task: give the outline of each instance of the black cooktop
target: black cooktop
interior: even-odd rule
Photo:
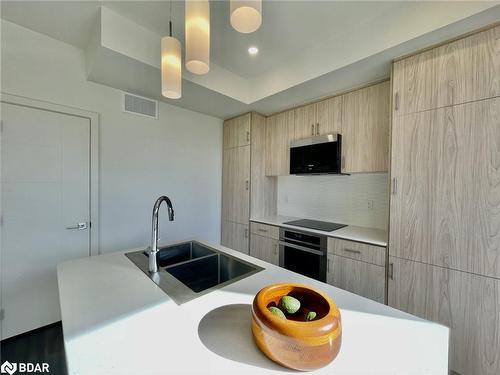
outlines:
[[[296,220],[282,223],[284,224],[313,229],[330,232],[347,226],[347,225],[335,223],[321,221],[306,219],[299,219],[301,220]]]

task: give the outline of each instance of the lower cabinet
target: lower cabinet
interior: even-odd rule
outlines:
[[[279,265],[279,247],[278,240],[273,238],[265,237],[258,235],[252,234],[250,241],[250,255],[267,262],[271,263],[275,265]]]
[[[222,221],[221,240],[221,245],[241,252],[247,254],[249,253],[249,227],[248,225],[236,223],[228,221]]]
[[[450,369],[460,374],[478,374],[487,375],[500,374],[500,280],[399,258],[389,257],[389,263],[391,271],[389,275],[388,290],[388,304],[393,307],[432,321],[437,322],[450,327],[450,342],[449,357]]]
[[[333,238],[328,238],[328,247],[327,282],[332,285],[348,291],[371,299],[381,303],[385,303],[386,267],[385,269],[386,257],[386,248],[352,241]]]
[[[385,302],[385,267],[332,254],[328,254],[327,282],[332,285],[348,291],[371,299],[381,303]]]

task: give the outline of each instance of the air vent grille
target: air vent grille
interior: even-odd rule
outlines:
[[[132,94],[123,91],[123,99],[122,108],[124,112],[130,113],[157,119],[158,117],[158,101]]]

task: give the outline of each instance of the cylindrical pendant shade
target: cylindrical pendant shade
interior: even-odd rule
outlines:
[[[250,33],[256,31],[260,26],[262,22],[262,0],[230,0],[230,23],[234,29],[242,33]]]
[[[181,44],[177,39],[169,36],[161,38],[161,66],[162,88],[162,95],[171,99],[177,99],[181,97],[182,91],[182,74],[181,51]]]
[[[185,12],[186,68],[191,72],[195,74],[206,74],[209,70],[210,46],[210,12],[208,0],[198,1],[200,0],[186,0]]]

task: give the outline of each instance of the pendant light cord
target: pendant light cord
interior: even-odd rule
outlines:
[[[169,13],[170,11],[169,22],[169,36],[172,37],[172,0],[170,0],[170,8]]]

